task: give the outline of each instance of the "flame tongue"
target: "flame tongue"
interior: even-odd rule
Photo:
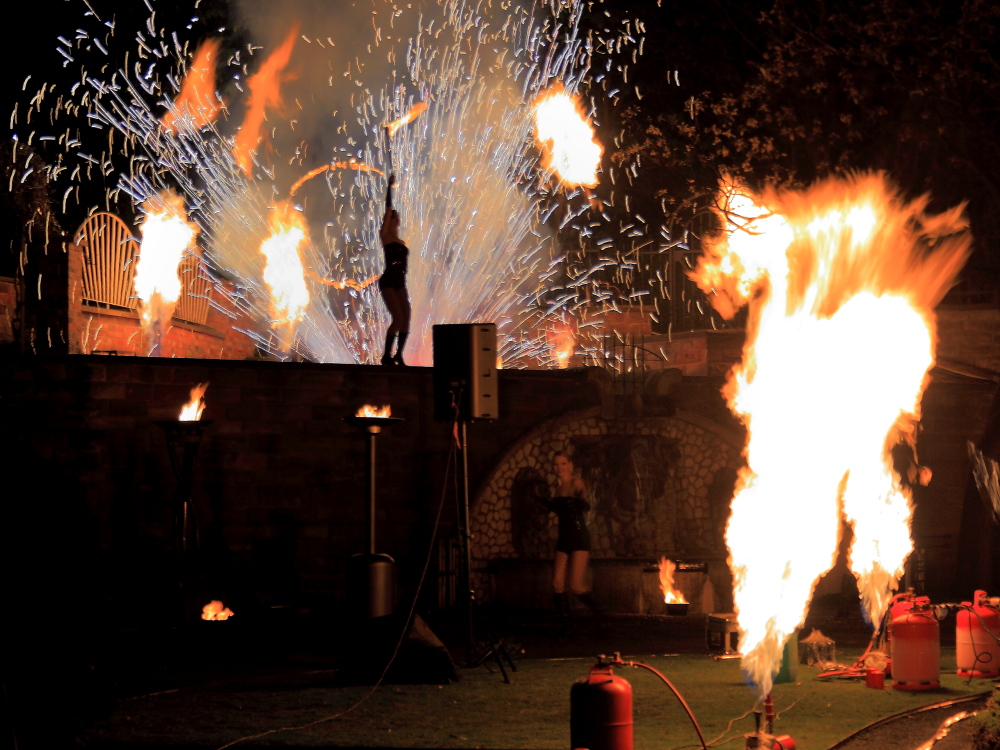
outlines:
[[[253,163],[252,155],[257,150],[267,109],[280,106],[281,102],[280,87],[283,80],[283,72],[290,60],[298,32],[298,24],[295,23],[282,43],[264,62],[256,73],[247,80],[250,95],[244,120],[234,142],[233,153],[237,163],[247,176],[252,176]]]
[[[169,191],[165,191],[145,202],[142,207],[145,217],[140,228],[142,239],[134,277],[135,293],[141,301],[141,314],[143,326],[151,342],[151,349],[156,350],[163,325],[169,322],[182,289],[178,268],[185,251],[191,246],[197,233],[197,226],[187,220],[183,198]]]
[[[673,578],[676,567],[674,562],[662,557],[659,563],[659,572],[660,588],[664,595],[664,599],[665,603],[687,603],[682,593],[674,587],[674,583]]]
[[[196,385],[190,392],[190,398],[189,402],[185,404],[180,413],[179,417],[179,421],[199,421],[205,408],[204,395],[208,387],[209,383],[205,383]]]
[[[704,290],[716,292],[712,302],[725,317],[746,303],[750,308],[743,362],[735,368],[724,390],[731,408],[748,428],[747,466],[741,471],[726,535],[734,577],[744,667],[762,695],[768,694],[787,637],[802,623],[815,582],[835,562],[841,513],[855,530],[851,561],[870,621],[878,622],[912,546],[909,536],[910,496],[892,467],[890,448],[904,440],[912,441],[926,374],[933,364],[934,330],[932,310],[953,282],[970,250],[960,208],[936,218],[924,215],[925,199],[904,205],[878,175],[828,182],[801,193],[770,194],[753,200],[733,187],[723,192],[728,228],[719,245],[708,249],[693,277]]]
[[[423,112],[428,108],[426,102],[417,102],[407,113],[398,119],[391,122],[386,125],[387,134],[391,139],[396,133],[396,132],[407,124],[413,121]]]
[[[391,417],[391,407],[387,405],[383,407],[378,407],[366,404],[358,410],[355,416],[361,417],[387,418]]]
[[[201,619],[213,621],[226,620],[230,617],[234,616],[234,612],[229,608],[224,606],[222,602],[218,600],[214,600],[203,607]]]
[[[272,328],[279,333],[281,350],[287,353],[291,349],[297,324],[303,319],[310,300],[301,253],[309,241],[306,225],[302,216],[288,201],[274,207],[269,220],[271,235],[260,245],[260,251],[265,259],[263,278],[270,291],[271,303]]]
[[[535,103],[536,140],[543,146],[547,166],[554,170],[566,185],[583,185],[592,187],[597,184],[597,174],[603,149],[595,139],[593,129],[579,110],[577,102],[560,86],[543,93]]]
[[[176,133],[178,129],[178,122],[197,129],[213,121],[219,112],[221,103],[215,91],[215,71],[221,39],[208,39],[198,48],[191,66],[186,75],[171,109],[161,120],[161,126],[166,131]]]

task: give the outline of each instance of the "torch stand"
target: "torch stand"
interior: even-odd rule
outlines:
[[[460,440],[462,475],[462,495],[459,510],[459,531],[466,601],[466,667],[478,666],[492,657],[503,675],[504,681],[509,684],[510,680],[504,665],[505,660],[512,671],[516,671],[516,667],[506,647],[498,636],[476,598],[471,576],[471,550],[470,541],[468,461],[467,420],[460,420]],[[482,654],[473,657],[473,643],[477,619],[479,623],[479,630],[487,645]],[[458,395],[453,391],[453,403],[458,403]]]
[[[376,484],[376,439],[382,428],[404,420],[396,418],[358,417],[344,417],[346,422],[364,429],[367,443],[366,464],[368,495],[365,507],[364,523],[366,536],[366,553],[351,556],[349,563],[349,599],[353,613],[363,619],[371,619],[393,614],[395,607],[396,568],[393,558],[386,554],[376,553],[375,526]]]
[[[183,554],[200,547],[200,535],[192,497],[192,479],[194,463],[205,428],[212,424],[211,420],[182,421],[178,420],[163,420],[155,422],[165,431],[171,464],[177,483],[174,499],[174,507],[172,529],[172,541],[175,552]]]

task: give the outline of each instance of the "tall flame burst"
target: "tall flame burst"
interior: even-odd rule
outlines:
[[[935,217],[925,213],[928,197],[905,203],[880,174],[830,181],[800,192],[768,192],[758,197],[731,185],[723,189],[720,202],[727,230],[708,248],[692,276],[704,290],[716,292],[712,302],[725,318],[747,304],[749,316],[743,362],[733,370],[723,392],[731,408],[747,427],[746,465],[740,473],[726,535],[734,581],[744,668],[762,696],[768,694],[788,635],[802,623],[815,583],[835,562],[841,517],[853,526],[854,540],[850,558],[869,620],[877,623],[913,546],[909,538],[910,494],[893,467],[889,451],[902,441],[914,445],[921,395],[934,360],[936,336],[933,309],[951,286],[969,254],[970,241],[961,206]]]
[[[241,127],[235,138],[233,149],[233,155],[240,167],[247,176],[253,176],[253,158],[262,139],[261,131],[265,121],[267,110],[279,107],[282,101],[280,90],[281,84],[287,77],[282,73],[290,60],[298,33],[298,24],[294,24],[279,47],[270,54],[257,72],[248,79],[247,83],[250,93],[245,116]]]
[[[541,94],[535,104],[535,133],[537,141],[543,146],[545,165],[557,173],[562,181],[568,185],[596,186],[598,179],[597,175],[603,150],[595,138],[594,130],[580,110],[579,102],[559,85]]]
[[[221,105],[215,86],[216,68],[221,40],[211,37],[202,43],[195,54],[194,59],[183,81],[181,88],[170,109],[161,120],[161,125],[164,130],[176,134],[180,126],[186,125],[196,129],[213,122],[219,113]]]
[[[303,217],[290,202],[284,201],[275,206],[270,214],[269,224],[271,233],[261,244],[260,251],[265,261],[262,277],[270,292],[271,310],[271,327],[279,336],[279,351],[290,352],[294,339],[296,326],[303,319],[310,300],[302,258],[301,250],[309,244],[308,232]]]
[[[186,250],[191,247],[198,232],[197,225],[188,221],[183,199],[171,191],[164,191],[142,204],[145,216],[139,230],[142,237],[134,278],[135,293],[141,301],[140,309],[143,328],[146,333],[151,354],[158,354],[163,329],[169,322],[182,289],[178,268]]]

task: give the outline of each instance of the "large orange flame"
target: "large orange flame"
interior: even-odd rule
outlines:
[[[815,583],[835,562],[841,515],[853,526],[854,538],[850,559],[870,622],[878,622],[912,548],[909,535],[910,493],[893,468],[889,450],[901,441],[914,442],[922,390],[934,361],[935,325],[933,309],[947,292],[968,256],[970,241],[960,206],[936,217],[925,213],[928,197],[905,203],[879,174],[827,181],[802,192],[770,192],[758,197],[730,185],[723,190],[721,199],[726,230],[717,244],[708,248],[692,276],[725,317],[748,304],[749,316],[743,362],[734,369],[724,389],[730,407],[747,427],[746,466],[741,472],[726,534],[734,580],[744,668],[763,696],[769,692],[786,639],[802,623]]]
[[[282,74],[290,59],[298,33],[298,24],[295,23],[282,43],[264,62],[256,73],[246,81],[250,92],[245,117],[234,143],[233,154],[239,166],[247,176],[252,176],[253,163],[252,158],[261,140],[261,129],[264,122],[267,109],[279,107],[281,103],[280,86],[286,78]]]
[[[208,387],[209,383],[200,383],[190,390],[190,399],[183,407],[178,418],[181,421],[199,421],[205,408],[205,404],[204,395]]]
[[[391,138],[403,127],[416,119],[420,114],[426,110],[428,105],[424,102],[417,102],[408,112],[401,117],[387,124],[386,129],[388,137]]]
[[[164,191],[142,204],[145,216],[140,227],[141,243],[135,270],[134,283],[135,293],[141,301],[140,309],[142,324],[154,351],[164,327],[169,322],[182,289],[178,268],[186,250],[191,247],[198,232],[197,225],[187,220],[183,198],[171,191]]]
[[[545,166],[554,170],[565,184],[593,187],[598,183],[597,175],[603,150],[595,137],[593,129],[582,112],[579,103],[559,85],[541,94],[535,103],[536,139],[543,149]]]
[[[310,300],[301,252],[309,243],[308,231],[302,214],[289,202],[282,202],[272,209],[269,221],[271,235],[261,244],[260,251],[265,259],[263,278],[270,291],[271,303],[272,328],[279,334],[281,350],[286,352],[291,349],[297,324],[302,320]]]
[[[196,129],[200,128],[214,120],[220,110],[221,102],[216,92],[215,83],[216,64],[221,40],[210,38],[200,45],[182,83],[180,91],[171,108],[160,121],[164,131],[176,133],[180,124]]]

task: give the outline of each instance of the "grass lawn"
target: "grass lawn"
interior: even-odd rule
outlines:
[[[573,682],[586,676],[591,659],[526,659],[521,661],[510,685],[484,667],[461,671],[461,681],[451,685],[384,685],[345,716],[305,729],[274,733],[235,747],[290,746],[437,748],[548,748],[566,750],[569,745],[569,693]],[[217,682],[121,702],[109,718],[87,732],[84,743],[95,747],[134,744],[217,747],[238,738],[278,728],[300,726],[344,711],[371,691],[367,686],[335,686],[331,673],[319,671]],[[775,686],[776,732],[791,734],[802,750],[824,750],[873,720],[918,706],[990,690],[991,680],[962,681],[955,674],[954,649],[943,649],[941,690],[916,692],[868,690],[862,682],[815,681],[816,669],[799,665],[797,683]],[[709,741],[730,748],[743,748],[742,735],[754,728],[754,697],[742,678],[738,660],[717,662],[705,655],[622,656],[649,664],[667,675],[689,703]],[[624,669],[619,672],[633,687],[635,749],[698,747],[697,735],[675,697],[654,675],[642,669]],[[841,655],[847,664],[858,654]]]

